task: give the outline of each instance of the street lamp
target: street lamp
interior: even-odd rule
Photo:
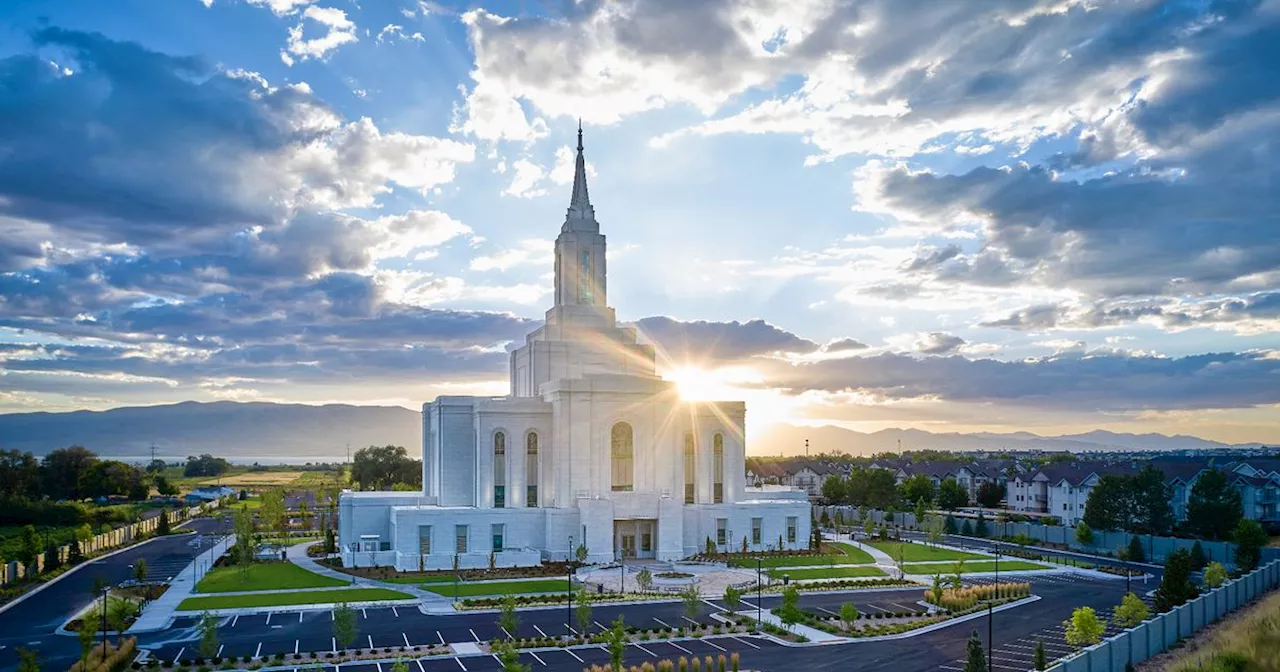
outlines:
[[[103,664],[105,664],[107,653],[107,596],[110,588],[105,585],[102,589],[102,620],[101,618],[102,634]]]
[[[756,630],[759,630],[761,621],[762,582],[762,561],[760,557],[757,557],[757,609]]]
[[[568,551],[566,560],[568,584],[567,589],[566,617],[567,637],[571,639],[572,635],[573,588],[572,589],[574,540],[573,535],[569,535],[568,540]]]

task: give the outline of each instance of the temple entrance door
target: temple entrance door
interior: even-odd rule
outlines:
[[[615,557],[630,559],[635,558],[656,558],[656,533],[657,521],[649,519],[632,519],[630,520],[616,520],[614,524],[614,545]]]

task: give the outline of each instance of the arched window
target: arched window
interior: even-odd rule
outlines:
[[[686,433],[684,440],[683,465],[684,463],[684,500],[686,504],[691,504],[695,502],[695,478],[696,474],[695,447],[694,435],[691,433]]]
[[[619,422],[611,428],[611,461],[612,491],[621,491],[628,492],[633,491],[634,460],[633,451],[633,431],[631,425],[625,422]]]
[[[526,507],[538,507],[539,453],[538,435],[534,432],[529,432],[526,437]]]
[[[724,440],[722,434],[718,433],[713,436],[713,503],[723,503],[724,479]]]
[[[494,494],[494,508],[505,508],[506,453],[506,437],[504,432],[499,431],[494,434],[493,441],[493,472]]]

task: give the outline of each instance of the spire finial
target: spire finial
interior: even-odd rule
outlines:
[[[594,210],[590,203],[587,186],[585,160],[583,152],[583,133],[580,119],[579,118],[577,153],[575,163],[575,169],[571,201],[566,221],[566,228],[572,228],[569,221],[594,221]]]
[[[579,117],[578,122],[578,141],[577,150],[580,154],[584,149],[583,144],[583,133],[581,117]]]

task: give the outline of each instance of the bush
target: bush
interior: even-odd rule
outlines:
[[[1021,598],[1030,594],[1030,583],[1007,583],[973,586],[958,589],[952,588],[942,590],[941,599],[937,599],[932,589],[924,591],[925,601],[950,611],[962,611],[976,606],[979,601],[1008,598]]]

